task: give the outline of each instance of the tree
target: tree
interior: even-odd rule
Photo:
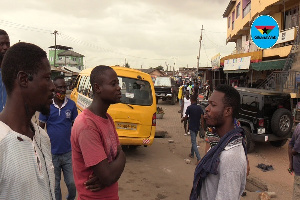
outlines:
[[[155,69],[163,71],[164,69],[161,65],[155,68]]]

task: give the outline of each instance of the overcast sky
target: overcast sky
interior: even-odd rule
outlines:
[[[48,54],[50,46],[54,45],[54,30],[58,30],[57,44],[73,47],[73,50],[85,56],[84,63],[86,67],[93,67],[101,64],[108,65],[124,65],[125,59],[132,68],[145,68],[170,65],[172,67],[197,67],[197,57],[199,50],[199,42],[202,24],[204,28],[200,57],[200,66],[210,66],[210,60],[216,53],[221,53],[221,57],[228,55],[233,51],[235,45],[231,43],[226,44],[227,21],[222,16],[230,0],[187,0],[183,1],[179,0],[85,0],[16,0],[10,1],[6,0],[1,2],[0,27],[8,32],[12,45],[19,41],[34,43],[43,48]]]

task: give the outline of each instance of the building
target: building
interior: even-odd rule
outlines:
[[[299,14],[300,0],[230,0],[228,5],[222,17],[227,18],[227,37],[226,42],[235,42],[236,46],[234,52],[230,55],[221,58],[220,63],[227,77],[227,82],[230,84],[237,84],[243,81],[245,86],[256,87],[275,71],[290,71],[296,47],[300,43],[297,39],[300,33],[296,31],[299,29]],[[260,49],[251,41],[250,30],[252,22],[260,15],[270,15],[276,20],[279,26],[280,33],[277,43],[272,48],[266,49]],[[238,61],[241,60],[242,69],[226,68],[226,64]]]
[[[155,79],[158,77],[162,76],[166,76],[166,74],[162,71],[158,69],[152,68],[148,69],[136,69],[139,70],[150,75],[152,79],[153,82],[155,82]]]
[[[54,58],[55,60],[55,67],[74,67],[78,69],[78,70],[82,70],[84,67],[83,63],[83,59],[84,55],[82,55],[74,51],[72,47],[69,47],[60,45],[56,45],[56,52],[55,50],[55,46],[50,46],[49,55],[49,61],[51,66],[54,66]]]

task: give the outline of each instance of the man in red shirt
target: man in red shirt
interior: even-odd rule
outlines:
[[[118,181],[124,169],[126,160],[125,155],[121,148],[114,123],[111,117],[107,112],[109,105],[120,102],[121,94],[118,77],[116,73],[111,67],[105,66],[97,66],[91,71],[90,80],[94,96],[91,105],[86,109],[77,117],[73,126],[71,135],[72,153],[72,159],[74,178],[79,198],[77,199],[95,199],[118,200]],[[87,182],[91,176],[98,180],[94,183],[88,186]]]

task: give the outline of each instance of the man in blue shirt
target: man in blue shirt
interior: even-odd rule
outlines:
[[[5,30],[0,29],[0,67],[4,56],[6,52],[10,46],[10,40],[8,35]],[[5,105],[7,96],[6,90],[2,80],[2,70],[0,70],[0,111],[1,113]]]
[[[76,105],[73,101],[66,97],[66,85],[65,81],[63,77],[59,76],[54,78],[53,82],[55,86],[55,95],[52,103],[50,109],[50,115],[47,116],[40,114],[39,118],[40,124],[43,129],[47,124],[47,132],[50,138],[51,144],[52,159],[54,167],[55,177],[55,194],[56,200],[61,200],[62,198],[61,190],[60,185],[61,175],[61,171],[63,171],[64,179],[68,189],[68,195],[67,199],[75,199],[76,195],[76,189],[74,180],[73,175],[72,165],[71,142],[70,140],[71,130],[73,123],[78,114],[77,110]]]
[[[196,141],[198,130],[199,132],[200,124],[200,119],[201,121],[201,125],[204,130],[204,119],[203,117],[204,113],[201,107],[202,106],[197,105],[197,95],[192,95],[191,98],[191,105],[188,107],[187,108],[185,117],[184,117],[180,120],[183,121],[188,118],[189,118],[189,129],[191,137],[191,144],[192,142],[191,153],[188,155],[192,158],[193,158],[195,153],[197,158],[197,164],[201,159],[197,146],[197,141]]]

